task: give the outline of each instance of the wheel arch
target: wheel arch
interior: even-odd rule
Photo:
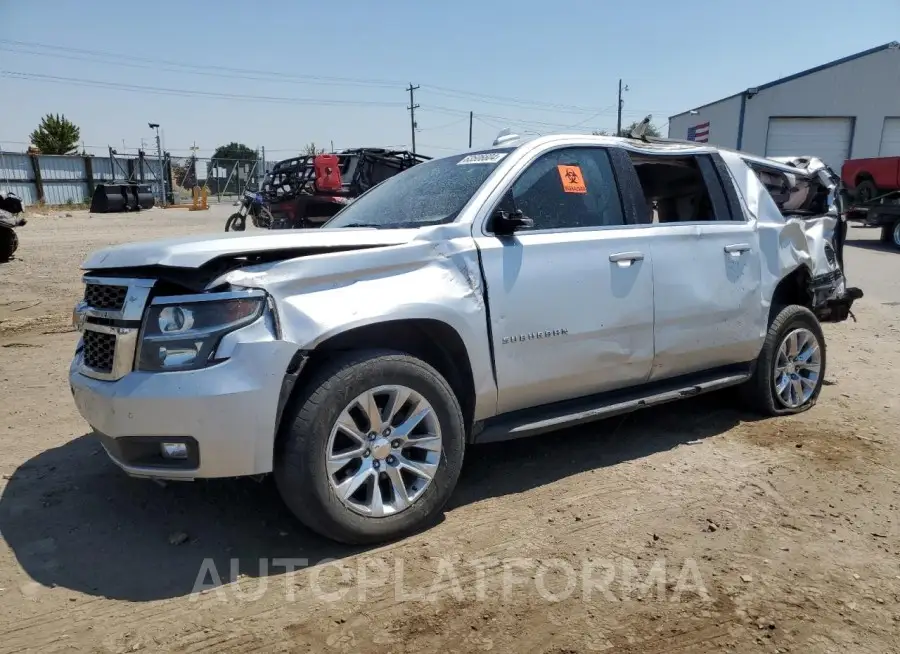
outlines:
[[[302,354],[304,360],[294,378],[282,387],[283,397],[278,405],[284,408],[278,417],[277,434],[282,434],[287,420],[292,413],[291,408],[319,367],[335,352],[363,349],[385,349],[398,351],[420,359],[432,366],[447,380],[458,400],[463,414],[468,439],[474,420],[476,392],[470,354],[460,333],[448,323],[434,318],[402,318],[354,326],[330,335]],[[286,380],[292,375],[289,368]]]
[[[783,307],[795,304],[813,310],[813,298],[810,288],[812,273],[807,265],[801,264],[780,280],[773,291],[769,314],[769,324]]]
[[[854,186],[857,186],[861,183],[865,181],[870,181],[874,182],[874,176],[866,170],[860,170],[855,176],[854,182]]]

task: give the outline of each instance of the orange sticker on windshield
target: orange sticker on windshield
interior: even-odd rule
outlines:
[[[582,172],[579,166],[573,165],[557,165],[564,192],[569,193],[585,194],[587,191]]]

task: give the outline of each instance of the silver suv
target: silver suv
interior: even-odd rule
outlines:
[[[85,263],[85,294],[73,316],[82,335],[69,374],[75,402],[117,465],[135,477],[185,479],[273,474],[286,504],[309,528],[342,542],[378,542],[420,529],[438,516],[455,487],[467,445],[539,434],[725,387],[739,386],[749,403],[768,416],[798,413],[814,405],[825,375],[826,349],[820,321],[845,321],[860,290],[845,287],[841,257],[845,228],[836,204],[838,179],[816,159],[770,160],[692,143],[560,134],[527,140],[499,139],[492,148],[422,163],[370,189],[320,229],[261,234],[222,234],[113,247],[93,254]]]

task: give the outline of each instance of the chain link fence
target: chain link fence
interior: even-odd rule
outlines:
[[[44,155],[0,150],[0,190],[17,193],[27,206],[38,204],[76,204],[89,203],[97,184],[131,182],[148,185],[159,206],[167,204],[188,204],[192,202],[194,187],[206,188],[209,202],[233,202],[246,190],[254,191],[260,188],[264,177],[263,158],[234,159],[186,157],[177,157],[164,152],[161,157],[154,152],[139,151],[137,155],[120,153],[110,147],[106,155]],[[270,170],[276,161],[265,161],[265,167]]]
[[[169,157],[173,201],[177,203],[191,201],[194,186],[205,187],[210,200],[227,201],[235,198],[247,190],[256,190],[262,182],[261,162],[257,160],[243,159],[222,159],[187,157]]]

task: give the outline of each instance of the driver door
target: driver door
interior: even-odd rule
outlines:
[[[513,183],[498,208],[519,210],[535,224],[506,237],[491,233],[489,223],[484,233],[475,235],[484,271],[498,387],[498,409],[501,413],[639,384],[649,379],[653,358],[653,291],[651,249],[644,228],[627,224],[608,151],[597,147],[568,147],[545,152],[528,165]]]

